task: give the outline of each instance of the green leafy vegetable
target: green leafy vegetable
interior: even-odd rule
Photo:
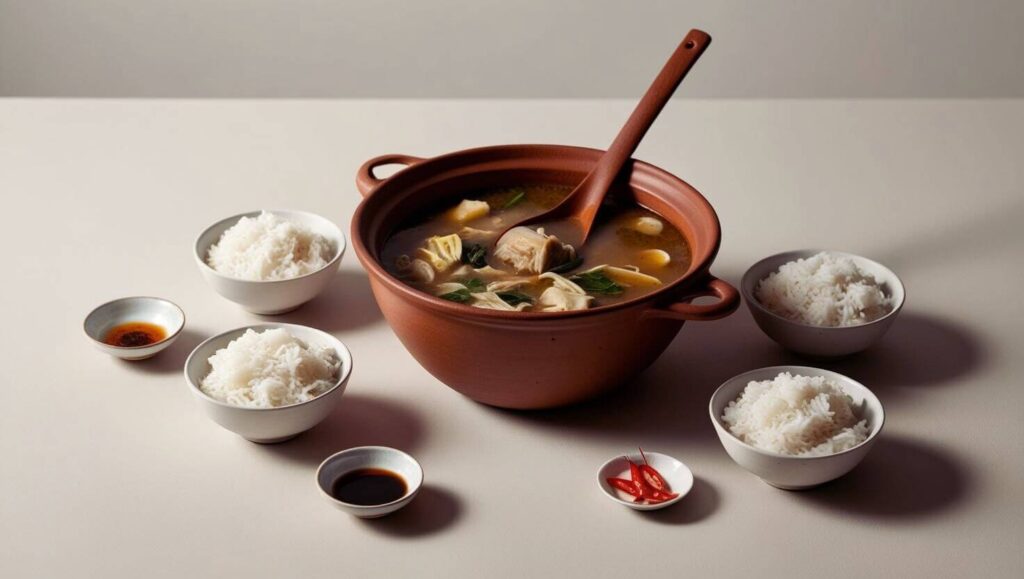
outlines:
[[[462,280],[458,282],[465,286],[470,293],[477,293],[486,291],[486,284],[482,280],[475,278],[469,278],[471,279]]]
[[[511,306],[515,306],[521,303],[533,303],[533,299],[529,296],[517,291],[512,290],[510,291],[496,292],[496,295]]]
[[[440,295],[439,298],[458,303],[467,303],[471,298],[471,294],[469,290],[464,288],[458,290]]]
[[[462,262],[468,264],[477,269],[485,267],[487,264],[486,258],[487,254],[487,250],[485,246],[478,244],[467,243],[463,245],[461,259]]]
[[[590,271],[581,273],[568,278],[589,293],[614,296],[620,294],[624,291],[623,287],[613,281],[600,271]]]
[[[582,257],[577,257],[569,261],[549,269],[548,271],[559,274],[563,273],[568,272],[580,266],[583,262]]]
[[[516,188],[512,190],[515,192],[511,199],[503,205],[502,209],[508,209],[518,204],[524,200],[526,196],[526,191],[520,188]]]

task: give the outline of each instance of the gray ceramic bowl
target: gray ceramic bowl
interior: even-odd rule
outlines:
[[[799,366],[775,366],[750,371],[731,378],[720,386],[712,396],[709,406],[710,417],[721,442],[729,456],[739,465],[760,478],[769,485],[788,490],[798,490],[812,487],[842,476],[854,468],[866,456],[882,429],[885,418],[883,407],[877,397],[865,386],[841,374],[816,368]],[[823,376],[840,385],[853,400],[855,414],[866,421],[869,432],[867,439],[862,443],[848,450],[831,455],[816,457],[800,457],[775,453],[757,448],[744,442],[730,432],[722,417],[725,407],[739,396],[750,381],[772,380],[782,372],[806,376]]]
[[[152,297],[128,297],[111,301],[97,307],[85,318],[83,325],[86,335],[97,348],[106,353],[125,360],[142,360],[153,356],[170,346],[180,334],[185,324],[185,316],[181,308],[168,300]],[[144,322],[154,324],[163,328],[166,334],[165,338],[158,342],[143,346],[128,347],[116,346],[105,343],[104,339],[115,326],[131,322]]]
[[[238,304],[251,313],[266,315],[282,314],[295,309],[314,298],[327,287],[337,271],[346,247],[346,239],[340,229],[328,219],[308,212],[285,210],[266,210],[268,212],[298,224],[303,225],[327,239],[333,244],[334,254],[327,264],[319,270],[302,276],[283,280],[259,281],[240,279],[217,272],[205,262],[209,248],[217,242],[225,231],[234,225],[243,217],[257,217],[262,211],[253,211],[225,218],[212,225],[200,234],[194,245],[193,254],[201,273],[209,285],[221,296]]]
[[[185,362],[185,378],[190,390],[205,413],[218,424],[252,442],[261,443],[273,443],[285,441],[315,426],[327,417],[340,400],[352,371],[353,363],[351,354],[344,344],[331,335],[316,329],[294,324],[268,323],[239,328],[214,336],[197,346]],[[336,383],[324,393],[309,401],[291,405],[272,408],[251,408],[232,405],[210,397],[199,388],[200,381],[210,372],[209,357],[249,329],[260,331],[273,328],[283,328],[307,344],[317,344],[333,348],[342,363]]]
[[[813,326],[788,319],[769,310],[758,301],[754,291],[759,282],[788,262],[810,257],[824,250],[798,250],[777,254],[761,260],[748,269],[743,276],[740,289],[744,299],[755,321],[764,333],[785,348],[804,355],[827,358],[844,356],[864,350],[879,340],[890,328],[904,305],[905,289],[899,278],[889,269],[873,260],[844,252],[825,250],[829,254],[852,258],[864,272],[874,275],[881,285],[883,292],[894,299],[893,310],[877,320],[856,326],[834,327]]]

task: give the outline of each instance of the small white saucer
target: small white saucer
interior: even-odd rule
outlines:
[[[170,346],[178,337],[185,325],[185,316],[181,308],[169,300],[153,297],[127,297],[108,302],[94,309],[85,319],[83,325],[86,334],[98,349],[113,356],[126,360],[142,360],[153,356]],[[142,346],[130,347],[113,346],[104,342],[106,335],[116,326],[131,322],[146,322],[162,327],[167,335],[162,341]]]
[[[597,473],[597,481],[600,488],[607,497],[615,502],[635,510],[644,511],[656,510],[668,507],[682,499],[692,488],[694,481],[693,475],[689,468],[682,462],[670,456],[655,452],[645,451],[647,462],[659,472],[668,484],[672,493],[676,493],[678,497],[660,503],[650,504],[633,502],[633,497],[609,485],[607,479],[611,477],[630,479],[630,468],[626,458],[637,464],[643,464],[643,458],[639,452],[630,453],[612,458],[601,466]]]
[[[360,518],[378,518],[403,508],[413,500],[423,484],[423,471],[418,462],[410,455],[394,448],[379,446],[364,446],[352,448],[333,454],[322,462],[316,473],[316,482],[322,496],[338,509]],[[379,505],[357,505],[337,500],[330,492],[335,480],[347,473],[364,468],[384,469],[396,473],[405,481],[407,489],[405,495],[394,501]]]

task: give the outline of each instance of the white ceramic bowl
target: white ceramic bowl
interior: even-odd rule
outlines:
[[[349,449],[336,453],[323,461],[316,472],[316,483],[322,495],[336,508],[360,518],[378,518],[399,510],[411,502],[421,488],[423,481],[423,471],[418,462],[408,454],[394,448],[378,446],[364,446]],[[365,468],[384,469],[400,475],[406,483],[406,493],[400,498],[391,502],[379,505],[359,505],[343,502],[331,495],[331,487],[338,478],[352,471]]]
[[[598,469],[597,476],[598,485],[605,495],[614,502],[636,510],[645,511],[661,509],[676,503],[680,500],[692,489],[694,482],[693,474],[685,464],[670,456],[655,452],[651,452],[645,450],[644,454],[649,464],[659,472],[668,484],[672,493],[678,494],[676,498],[659,503],[650,504],[633,502],[633,497],[612,487],[606,480],[611,477],[630,479],[630,468],[627,462],[627,458],[637,464],[643,464],[643,458],[639,452],[630,453],[615,457],[606,462]]]
[[[827,370],[801,366],[775,366],[758,369],[735,376],[720,386],[712,396],[709,407],[712,423],[726,451],[735,462],[770,485],[787,490],[798,490],[812,487],[840,477],[854,468],[868,454],[884,424],[885,417],[883,408],[877,397],[865,386],[843,375]],[[756,448],[742,441],[730,432],[722,420],[723,411],[730,402],[737,399],[750,381],[772,380],[782,372],[806,376],[823,376],[840,385],[853,400],[855,414],[861,419],[866,419],[869,432],[867,439],[858,446],[836,454],[818,457],[799,457],[780,454]]]
[[[905,288],[895,273],[879,263],[863,257],[843,252],[826,250],[830,254],[852,258],[864,272],[874,275],[881,285],[883,292],[894,299],[894,307],[888,314],[874,321],[860,325],[841,327],[825,327],[809,325],[787,319],[770,311],[755,298],[754,291],[758,283],[786,263],[815,255],[822,250],[801,250],[777,254],[761,260],[748,269],[742,278],[741,291],[745,301],[755,321],[765,334],[784,347],[795,352],[816,357],[837,357],[851,354],[864,350],[880,339],[889,329],[903,306],[905,299]]]
[[[206,257],[211,246],[215,244],[226,230],[236,224],[241,217],[257,217],[262,211],[254,211],[233,216],[217,222],[200,234],[194,245],[194,256],[201,273],[209,285],[223,297],[240,305],[246,310],[256,314],[269,315],[281,314],[295,309],[312,299],[327,287],[337,271],[346,247],[346,240],[340,229],[330,220],[311,213],[287,210],[266,210],[280,217],[305,226],[329,240],[335,248],[335,252],[328,264],[316,272],[290,279],[271,281],[255,281],[236,278],[219,273],[206,264]]]
[[[340,400],[351,374],[353,363],[350,352],[344,344],[331,335],[316,329],[294,324],[268,323],[238,328],[215,336],[198,345],[185,362],[185,378],[190,390],[205,413],[219,425],[255,443],[273,443],[285,441],[315,426],[328,416]],[[258,332],[273,328],[283,328],[307,344],[317,344],[334,349],[341,363],[338,379],[332,387],[316,398],[301,403],[273,408],[251,408],[236,406],[213,399],[199,389],[199,383],[211,370],[208,360],[216,351],[227,346],[229,342],[245,333],[249,328]]]
[[[165,299],[152,297],[127,297],[108,302],[98,307],[88,314],[83,323],[84,331],[94,345],[102,351],[116,357],[127,360],[140,360],[152,357],[169,346],[177,339],[185,325],[185,315],[179,306]],[[103,342],[106,335],[116,326],[131,322],[146,322],[162,327],[167,335],[163,340],[146,346],[126,347],[114,346]]]

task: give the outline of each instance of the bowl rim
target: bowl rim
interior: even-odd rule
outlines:
[[[382,184],[410,171],[418,171],[431,164],[441,165],[464,156],[500,153],[504,151],[534,149],[546,151],[550,155],[573,152],[594,155],[604,154],[604,149],[556,144],[537,144],[523,143],[476,147],[448,152],[428,158],[400,170],[382,181],[369,193],[364,195],[352,216],[353,246],[359,260],[368,273],[376,276],[388,289],[416,302],[420,306],[449,315],[480,320],[509,321],[557,320],[593,316],[634,307],[661,300],[667,302],[680,300],[680,295],[685,298],[685,285],[701,283],[702,279],[710,276],[710,268],[720,250],[722,234],[720,220],[713,206],[699,190],[677,176],[652,164],[636,159],[630,159],[632,175],[646,171],[693,195],[693,201],[704,208],[713,226],[715,242],[701,261],[691,261],[689,269],[678,278],[649,293],[624,301],[581,310],[550,312],[505,311],[474,307],[445,300],[406,284],[392,275],[366,247],[356,230],[363,217],[366,206]],[[657,217],[665,218],[652,210]]]
[[[868,388],[860,382],[836,371],[807,366],[793,365],[778,365],[752,369],[734,376],[724,381],[712,394],[708,406],[709,414],[713,423],[720,435],[724,433],[744,448],[766,457],[788,459],[803,461],[811,461],[829,459],[857,451],[872,442],[883,430],[885,423],[885,411],[880,399]],[[868,436],[860,443],[848,449],[836,453],[819,456],[801,456],[778,453],[756,447],[744,441],[730,431],[728,426],[721,421],[721,417],[716,415],[714,408],[716,402],[723,394],[724,388],[734,382],[744,380],[750,375],[769,372],[777,373],[808,371],[815,374],[798,374],[806,376],[836,376],[859,386],[865,390],[865,399],[870,398],[876,403],[879,411],[877,419],[871,422]],[[736,399],[732,398],[726,405]]]
[[[613,463],[624,458],[637,455],[639,453],[626,453],[615,456],[602,463],[596,472],[597,484],[602,493],[610,499],[619,504],[637,510],[656,510],[670,506],[678,502],[692,491],[693,483],[696,479],[692,471],[686,463],[668,454],[656,451],[643,451],[647,456],[660,456],[679,464],[688,471],[691,482],[690,487],[684,492],[677,493],[675,498],[660,503],[648,504],[639,504],[623,500],[605,488],[606,482],[601,473]]]
[[[84,318],[82,324],[83,331],[90,340],[107,348],[123,351],[141,350],[167,344],[178,336],[183,330],[186,324],[186,316],[182,308],[170,300],[154,296],[127,296],[107,301],[92,309]],[[140,300],[160,302],[177,310],[181,316],[181,321],[173,332],[168,333],[163,339],[153,343],[139,346],[119,346],[107,343],[95,337],[88,331],[87,326],[90,319],[97,315],[100,310],[116,303],[130,300]]]
[[[201,231],[193,243],[193,256],[202,271],[207,274],[226,280],[255,284],[280,284],[299,280],[316,275],[331,267],[340,261],[348,245],[344,232],[332,221],[318,214],[306,211],[287,209],[259,209],[241,213],[218,220]],[[243,217],[254,217],[264,212],[274,214],[280,217],[286,217],[286,214],[297,214],[318,219],[330,225],[335,235],[333,241],[336,246],[334,254],[330,260],[322,267],[314,271],[291,278],[276,280],[253,280],[231,276],[217,271],[207,264],[201,252],[200,241],[210,231],[227,222],[232,221],[236,222]],[[207,252],[210,247],[206,247]]]
[[[325,331],[303,325],[279,322],[265,322],[237,327],[212,336],[203,341],[195,347],[186,359],[183,371],[187,383],[193,393],[208,402],[224,407],[243,411],[266,412],[280,411],[294,408],[313,403],[324,398],[336,390],[349,379],[353,368],[353,359],[350,351],[342,341]],[[210,342],[224,337],[225,335],[248,330],[271,329],[277,328],[300,328],[318,333],[328,338],[339,357],[341,366],[338,378],[332,386],[312,399],[287,405],[267,408],[239,406],[218,400],[203,392],[193,380],[189,374],[189,367],[200,349]]]
[[[777,320],[802,328],[826,331],[841,331],[867,327],[884,322],[888,319],[897,315],[903,307],[906,300],[906,288],[899,276],[890,268],[876,261],[857,254],[843,251],[823,249],[800,249],[782,252],[771,255],[757,261],[746,270],[741,279],[739,290],[748,307],[768,315]],[[890,275],[899,289],[899,300],[888,313],[874,320],[861,324],[846,326],[820,326],[801,322],[787,318],[776,313],[764,306],[754,294],[754,287],[765,278],[752,279],[755,269],[769,262],[787,258],[786,262],[780,262],[779,267],[796,259],[805,259],[820,253],[826,253],[837,256],[848,257],[857,261],[866,262],[879,268]],[[778,266],[774,266],[772,273],[778,272]],[[797,257],[803,254],[809,254],[803,257]]]
[[[417,493],[424,483],[425,475],[421,464],[407,452],[392,447],[377,445],[364,445],[341,450],[334,453],[323,460],[317,468],[314,474],[314,482],[321,493],[332,502],[347,508],[362,510],[378,509],[396,505],[408,500]],[[408,481],[405,481],[408,488],[403,496],[390,502],[373,505],[359,505],[342,501],[330,494],[320,483],[320,474],[326,465],[342,455],[351,454],[362,454],[370,451],[382,451],[397,454],[414,465],[419,474],[419,480],[415,486],[409,485]]]

